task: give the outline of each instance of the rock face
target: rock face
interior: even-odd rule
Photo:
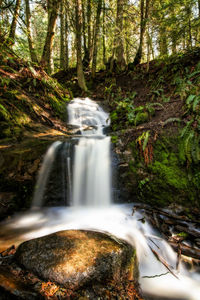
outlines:
[[[71,230],[67,231],[63,231],[22,243],[18,248],[15,257],[18,263],[44,280],[52,281],[62,285],[67,288],[76,289],[86,284],[91,284],[95,282],[104,283],[107,281],[120,281],[123,279],[128,280],[137,279],[137,265],[135,251],[130,245],[122,241],[99,232],[79,230]]]

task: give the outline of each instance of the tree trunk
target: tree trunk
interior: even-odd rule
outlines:
[[[106,50],[105,37],[106,33],[105,28],[105,0],[103,0],[103,29],[102,27],[103,35],[103,46],[102,44],[103,48],[103,64],[106,65]]]
[[[200,0],[198,0],[198,15],[200,19]]]
[[[115,48],[115,52],[117,67],[120,71],[124,70],[125,68],[126,62],[125,64],[124,52],[123,39],[122,35],[123,29],[123,14],[124,0],[117,0],[117,10],[116,25],[116,29]]]
[[[88,39],[88,47],[87,45],[89,53],[91,52],[91,43],[92,45],[91,40],[91,0],[87,0],[87,23]]]
[[[13,44],[14,44],[15,37],[17,24],[17,20],[19,16],[20,7],[21,3],[21,0],[17,0],[16,3],[13,17],[10,29],[9,35],[9,39],[12,45]]]
[[[92,69],[92,75],[93,79],[95,77],[96,69],[97,53],[97,46],[98,38],[100,23],[100,17],[102,5],[102,0],[98,0],[97,11],[96,16],[96,20],[94,33],[93,48],[93,52]]]
[[[65,67],[65,12],[64,7],[65,9],[63,1],[61,1],[60,8],[60,69],[66,68]]]
[[[87,53],[87,49],[86,34],[86,26],[85,17],[84,4],[84,0],[81,1],[82,9],[82,23],[83,31],[82,29],[83,35],[83,45],[85,56]]]
[[[165,26],[162,25],[164,24],[161,24],[159,30],[159,45],[160,55],[163,56],[167,55],[168,53],[167,39],[166,34],[166,30]]]
[[[30,9],[29,0],[25,0],[25,4],[26,16],[27,35],[28,39],[29,49],[31,60],[34,63],[38,63],[38,61],[36,53],[34,48],[32,36],[31,31],[31,20],[30,22],[31,16]]]
[[[68,29],[69,31],[68,24],[68,14],[66,2],[65,3],[65,51],[64,66],[65,70],[67,70],[69,66],[69,54],[68,39]]]
[[[42,56],[41,61],[41,65],[50,73],[52,72],[51,68],[51,62],[53,43],[55,33],[56,21],[58,14],[59,7],[60,3],[62,0],[49,0],[48,3],[48,25],[46,38]]]
[[[140,40],[139,45],[134,61],[134,65],[140,64],[142,56],[143,44],[144,37],[147,21],[149,12],[149,8],[150,0],[146,0],[146,8],[145,5],[145,0],[141,0],[140,5],[140,13],[141,11],[140,20]]]
[[[82,30],[82,22],[81,17],[82,19],[81,4],[81,0],[77,0],[75,1],[76,7],[76,41],[77,59],[77,71],[78,83],[81,89],[85,91],[87,91],[86,82],[85,84],[85,79],[83,71],[82,60],[81,46]]]

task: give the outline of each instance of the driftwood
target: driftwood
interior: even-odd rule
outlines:
[[[200,240],[200,222],[195,218],[191,220],[187,216],[183,215],[177,215],[173,212],[168,211],[157,208],[153,208],[145,204],[136,204],[133,209],[133,214],[137,210],[143,210],[147,218],[152,224],[155,227],[159,230],[163,238],[167,240],[172,247],[177,253],[177,263],[176,267],[178,268],[183,255],[195,260],[195,265],[200,265],[200,246],[199,248]],[[187,241],[189,245],[183,242]]]
[[[180,248],[181,254],[182,254],[186,256],[191,257],[196,259],[200,259],[200,249],[194,248],[193,248],[182,243],[180,243],[169,241],[170,244],[174,250],[178,251]]]

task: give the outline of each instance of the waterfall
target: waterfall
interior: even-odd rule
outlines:
[[[58,147],[61,143],[62,142],[56,141],[50,146],[45,155],[41,168],[39,172],[38,179],[35,188],[33,199],[33,203],[32,207],[38,207],[42,206],[44,193],[45,193],[45,190],[49,177],[52,167],[54,161],[56,156],[56,152]]]
[[[79,127],[82,135],[79,139],[77,144],[75,147],[75,153],[73,171],[73,182],[72,201],[72,205],[77,206],[82,206],[80,205],[88,206],[107,205],[111,203],[111,187],[110,178],[111,174],[110,167],[110,137],[105,136],[103,133],[103,128],[109,125],[109,115],[96,103],[87,98],[83,100],[76,98],[68,106],[68,121],[70,125]]]
[[[33,207],[50,206],[60,205],[83,206],[108,206],[111,202],[111,182],[110,149],[110,137],[103,134],[104,128],[108,127],[110,123],[109,116],[98,104],[88,98],[82,99],[76,98],[68,104],[68,125],[78,128],[81,134],[72,138],[65,142],[55,142],[48,150],[46,154],[41,168],[36,186],[33,203]]]

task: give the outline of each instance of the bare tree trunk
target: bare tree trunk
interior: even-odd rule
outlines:
[[[94,33],[93,48],[93,52],[92,69],[92,75],[93,79],[95,77],[96,69],[97,53],[97,46],[98,38],[100,23],[100,17],[102,5],[102,0],[98,0],[97,11],[96,16],[96,20]]]
[[[27,33],[29,48],[29,49],[31,60],[34,63],[38,63],[38,61],[36,53],[34,48],[32,36],[31,31],[31,20],[30,22],[31,16],[30,9],[29,0],[25,0],[26,12],[26,19]]]
[[[67,70],[69,66],[69,54],[68,39],[68,29],[69,31],[68,24],[68,14],[66,2],[65,3],[65,51],[64,66],[65,70]]]
[[[81,17],[82,19],[81,4],[81,0],[77,0],[75,1],[76,7],[76,37],[77,63],[77,71],[78,83],[81,89],[85,91],[87,91],[86,82],[85,84],[85,79],[83,71],[82,60],[81,48],[82,28],[82,22]]]
[[[17,24],[17,20],[19,16],[20,7],[21,3],[21,0],[17,0],[16,3],[13,17],[10,29],[9,35],[9,39],[12,44],[14,44],[16,30]]]
[[[84,52],[85,54],[87,53],[87,49],[86,34],[86,28],[85,15],[84,4],[84,0],[81,1],[82,9],[82,25],[83,31],[82,29],[83,35],[83,44]]]
[[[117,66],[120,71],[125,69],[126,61],[125,63],[124,52],[123,39],[122,35],[123,29],[123,14],[124,0],[117,0],[117,12],[116,25],[116,29],[115,48],[115,53]]]
[[[47,69],[48,73],[50,73],[52,72],[51,67],[51,60],[53,44],[54,36],[55,34],[56,20],[58,16],[58,12],[60,3],[62,0],[49,0],[48,3],[48,26],[46,38],[42,56],[41,61],[41,65],[45,68]]]
[[[144,36],[146,28],[146,26],[148,18],[149,10],[150,0],[146,0],[146,8],[145,5],[145,0],[141,0],[140,5],[140,10],[141,14],[140,19],[140,40],[139,45],[134,61],[134,65],[136,65],[140,63],[142,56],[143,44]]]
[[[65,64],[65,12],[64,7],[65,9],[63,1],[61,1],[60,8],[60,68],[63,69]]]
[[[92,48],[92,42],[91,25],[91,21],[92,11],[91,4],[91,0],[87,0],[87,24],[88,40],[87,46],[88,50],[88,66],[89,68],[91,58]]]
[[[198,15],[200,19],[200,0],[198,0]]]
[[[103,47],[103,64],[106,65],[106,49],[105,38],[106,34],[105,25],[105,0],[103,0],[103,29],[102,27],[103,35],[103,41],[102,39],[103,45],[102,45]]]

